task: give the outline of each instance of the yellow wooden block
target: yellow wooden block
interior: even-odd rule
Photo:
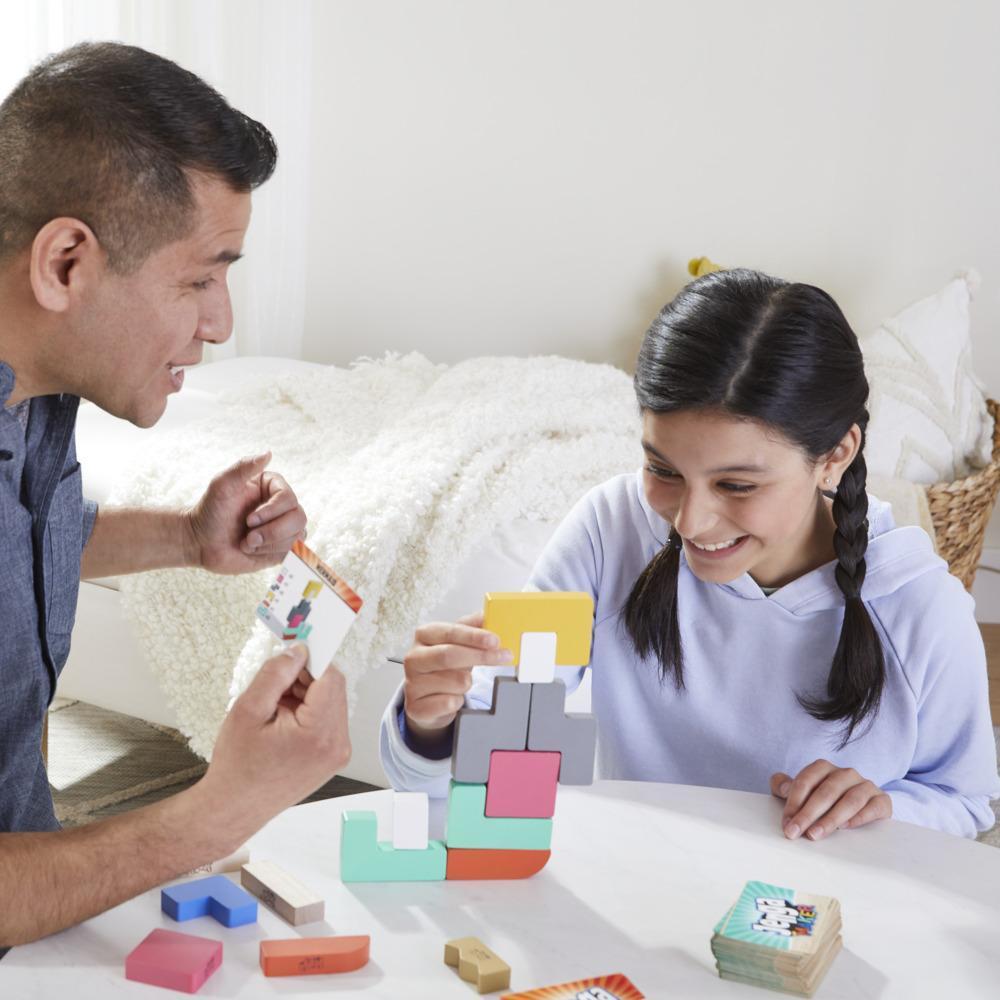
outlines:
[[[488,948],[477,937],[467,937],[450,941],[445,944],[444,960],[449,966],[456,967],[462,979],[475,984],[479,993],[487,993],[509,988],[511,968]]]
[[[500,638],[501,646],[512,651],[514,667],[518,665],[521,645],[521,635],[526,632],[555,632],[557,636],[556,665],[581,666],[589,664],[594,610],[592,596],[581,592],[517,592],[513,593],[486,593],[484,608],[484,628],[497,634]]]

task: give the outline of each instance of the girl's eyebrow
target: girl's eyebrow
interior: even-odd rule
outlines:
[[[763,474],[771,471],[769,467],[765,466],[749,464],[717,468],[709,471],[709,475],[740,473],[744,473]],[[650,444],[644,440],[641,443],[644,450],[669,465],[673,466],[673,463]]]

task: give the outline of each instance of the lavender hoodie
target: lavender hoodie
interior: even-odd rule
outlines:
[[[529,589],[590,592],[595,602],[592,666],[592,709],[598,720],[598,771],[599,777],[702,785],[767,793],[772,772],[795,774],[819,757],[856,770],[892,796],[894,818],[970,837],[994,824],[989,799],[1000,796],[995,745],[989,713],[984,649],[970,597],[933,550],[929,537],[918,527],[895,528],[889,505],[870,498],[867,573],[862,595],[884,645],[887,681],[875,723],[838,751],[840,724],[816,721],[797,703],[796,693],[823,694],[843,619],[844,599],[835,581],[833,561],[766,595],[747,573],[728,584],[703,583],[689,570],[682,552],[678,586],[678,609],[684,653],[685,689],[679,693],[671,681],[661,683],[656,662],[637,657],[622,629],[619,613],[639,573],[664,544],[670,527],[646,502],[640,473],[619,476],[590,491],[570,512],[541,555],[529,581]],[[451,758],[428,759],[407,746],[400,688],[383,717],[380,744],[383,767],[393,787],[446,796]],[[489,708],[494,676],[512,669],[476,668],[466,705]],[[570,691],[578,685],[584,669],[558,668]]]

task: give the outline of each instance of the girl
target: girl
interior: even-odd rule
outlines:
[[[592,703],[598,722],[598,770],[601,777],[686,783],[772,793],[784,800],[783,834],[814,839],[890,816],[970,837],[994,824],[989,799],[1000,794],[995,747],[989,716],[984,650],[969,597],[918,527],[895,528],[889,507],[866,494],[865,438],[868,389],[857,339],[834,300],[817,288],[736,269],[708,275],[688,285],[660,314],[644,337],[635,377],[647,463],[639,475],[622,475],[594,489],[574,507],[542,553],[528,586],[537,590],[589,591],[595,600]],[[382,721],[382,762],[393,786],[445,795],[448,783],[451,725],[461,707],[489,708],[495,667],[511,660],[477,618],[421,626],[405,662],[405,680]],[[582,667],[565,678],[571,691],[582,677]]]

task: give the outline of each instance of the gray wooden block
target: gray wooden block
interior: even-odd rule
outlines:
[[[562,754],[558,781],[562,784],[588,785],[593,783],[597,729],[596,718],[590,713],[565,713],[566,686],[560,679],[547,683],[532,684],[527,743],[527,750],[558,751]]]
[[[516,677],[498,676],[494,680],[493,700],[491,710],[462,709],[456,718],[452,768],[453,777],[457,782],[486,784],[489,775],[490,755],[493,750],[525,750],[527,745],[527,734],[532,685],[519,683]]]
[[[326,902],[278,866],[268,861],[255,861],[243,866],[241,870],[241,882],[244,888],[257,897],[266,905],[294,926],[324,919]]]

